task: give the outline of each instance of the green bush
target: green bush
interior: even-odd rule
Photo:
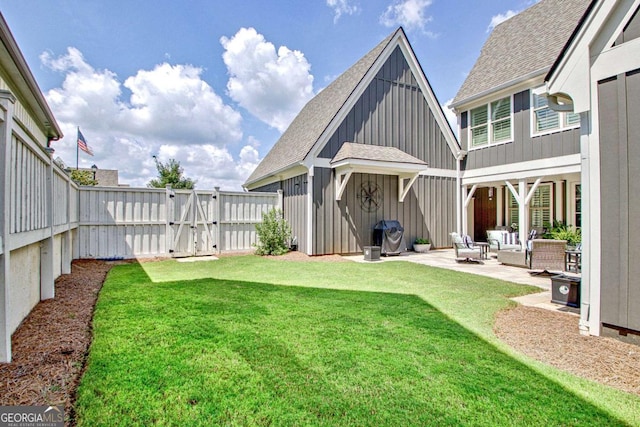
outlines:
[[[430,240],[426,238],[416,238],[415,243],[416,244],[430,244]]]
[[[289,249],[288,243],[291,237],[291,230],[289,225],[284,218],[281,210],[272,209],[263,216],[263,222],[260,224],[256,224],[256,229],[259,241],[256,245],[256,254],[261,255],[281,255],[287,253]]]
[[[581,243],[581,229],[577,229],[564,223],[560,221],[554,221],[553,226],[544,236],[544,238],[559,240],[566,240],[569,246],[574,246]]]

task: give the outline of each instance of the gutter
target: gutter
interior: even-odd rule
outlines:
[[[491,94],[521,83],[544,74],[550,67],[544,67],[533,72],[529,73],[514,80],[509,81],[476,94],[451,104],[450,106],[455,109],[462,105],[467,104]]]

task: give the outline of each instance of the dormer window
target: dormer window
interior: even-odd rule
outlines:
[[[470,145],[470,149],[477,148],[489,145],[508,142],[512,141],[512,104],[511,95],[473,109],[469,111],[470,120],[469,137]]]
[[[562,113],[554,111],[548,107],[548,102],[546,97],[542,95],[544,92],[544,87],[540,87],[532,90],[531,108],[532,116],[532,136],[537,136],[562,130],[570,129],[579,127],[580,123],[580,118],[579,114],[573,113]]]

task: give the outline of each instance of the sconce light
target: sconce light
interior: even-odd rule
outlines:
[[[494,191],[493,187],[489,187],[488,194],[488,195],[490,202],[493,198],[493,195]]]

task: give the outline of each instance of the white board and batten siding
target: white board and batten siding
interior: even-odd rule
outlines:
[[[257,239],[255,225],[261,222],[263,214],[273,208],[282,208],[282,198],[276,193],[246,193],[221,191],[156,189],[147,188],[99,187],[82,187],[80,193],[80,220],[78,246],[80,258],[113,259],[143,257],[172,257],[216,254],[225,251],[242,251],[251,250]]]

